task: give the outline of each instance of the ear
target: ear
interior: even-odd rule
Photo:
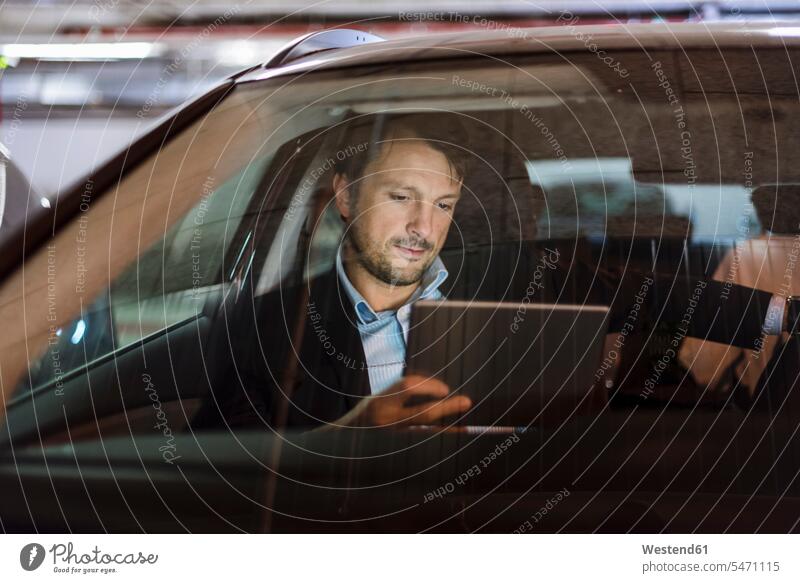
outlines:
[[[350,194],[349,181],[345,175],[337,173],[334,177],[332,186],[335,194],[335,203],[340,215],[345,222],[349,221],[350,217],[351,201]]]

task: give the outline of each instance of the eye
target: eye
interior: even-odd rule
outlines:
[[[409,199],[409,196],[406,195],[401,193],[393,192],[389,194],[391,200],[398,201],[405,201]]]
[[[449,202],[441,202],[439,203],[438,204],[439,208],[445,211],[449,212],[453,210],[454,206],[454,204]]]

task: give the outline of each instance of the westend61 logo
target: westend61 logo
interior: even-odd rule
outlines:
[[[88,552],[82,553],[75,553],[72,542],[65,544],[54,544],[47,552],[42,545],[35,543],[30,543],[24,546],[20,553],[20,564],[25,571],[33,571],[40,567],[49,553],[52,558],[53,571],[59,573],[79,573],[83,574],[96,573],[106,574],[118,572],[114,565],[140,565],[155,564],[160,556],[156,554],[145,554],[141,552],[133,553],[104,553],[96,546]]]
[[[20,553],[20,563],[23,569],[27,571],[34,571],[42,564],[45,558],[45,550],[42,545],[35,543],[29,543],[23,547]]]

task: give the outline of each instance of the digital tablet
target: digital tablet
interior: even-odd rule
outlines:
[[[454,393],[468,396],[472,400],[473,408],[456,422],[461,425],[504,426],[514,427],[559,422],[572,415],[586,413],[597,402],[590,393],[595,385],[608,326],[608,308],[603,306],[453,301],[417,301],[412,308],[406,358],[406,373],[432,376],[445,381]]]

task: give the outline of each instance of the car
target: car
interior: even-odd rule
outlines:
[[[800,455],[797,340],[791,331],[760,335],[751,343],[712,341],[711,329],[737,339],[754,309],[760,319],[774,298],[793,316],[800,231],[794,198],[800,181],[796,29],[779,23],[700,23],[560,27],[430,35],[386,41],[357,30],[327,30],[298,39],[267,62],[235,75],[170,115],[6,239],[0,259],[3,328],[0,355],[4,417],[0,440],[0,525],[7,532],[797,532],[800,521]],[[220,411],[244,383],[243,350],[282,391],[301,370],[290,352],[276,366],[268,353],[274,336],[301,334],[307,282],[332,268],[343,232],[330,181],[337,161],[360,146],[342,143],[342,128],[356,119],[385,120],[408,112],[436,120],[447,114],[462,118],[469,133],[470,168],[441,257],[449,270],[447,299],[609,306],[619,314],[618,329],[589,331],[606,342],[581,406],[561,417],[520,427],[313,428],[291,425],[280,407],[254,425],[198,423],[200,412]],[[542,268],[563,282],[539,296],[535,269],[544,249],[559,260]],[[687,332],[707,297],[719,306],[705,332]],[[257,301],[278,289],[287,302],[267,310]]]

